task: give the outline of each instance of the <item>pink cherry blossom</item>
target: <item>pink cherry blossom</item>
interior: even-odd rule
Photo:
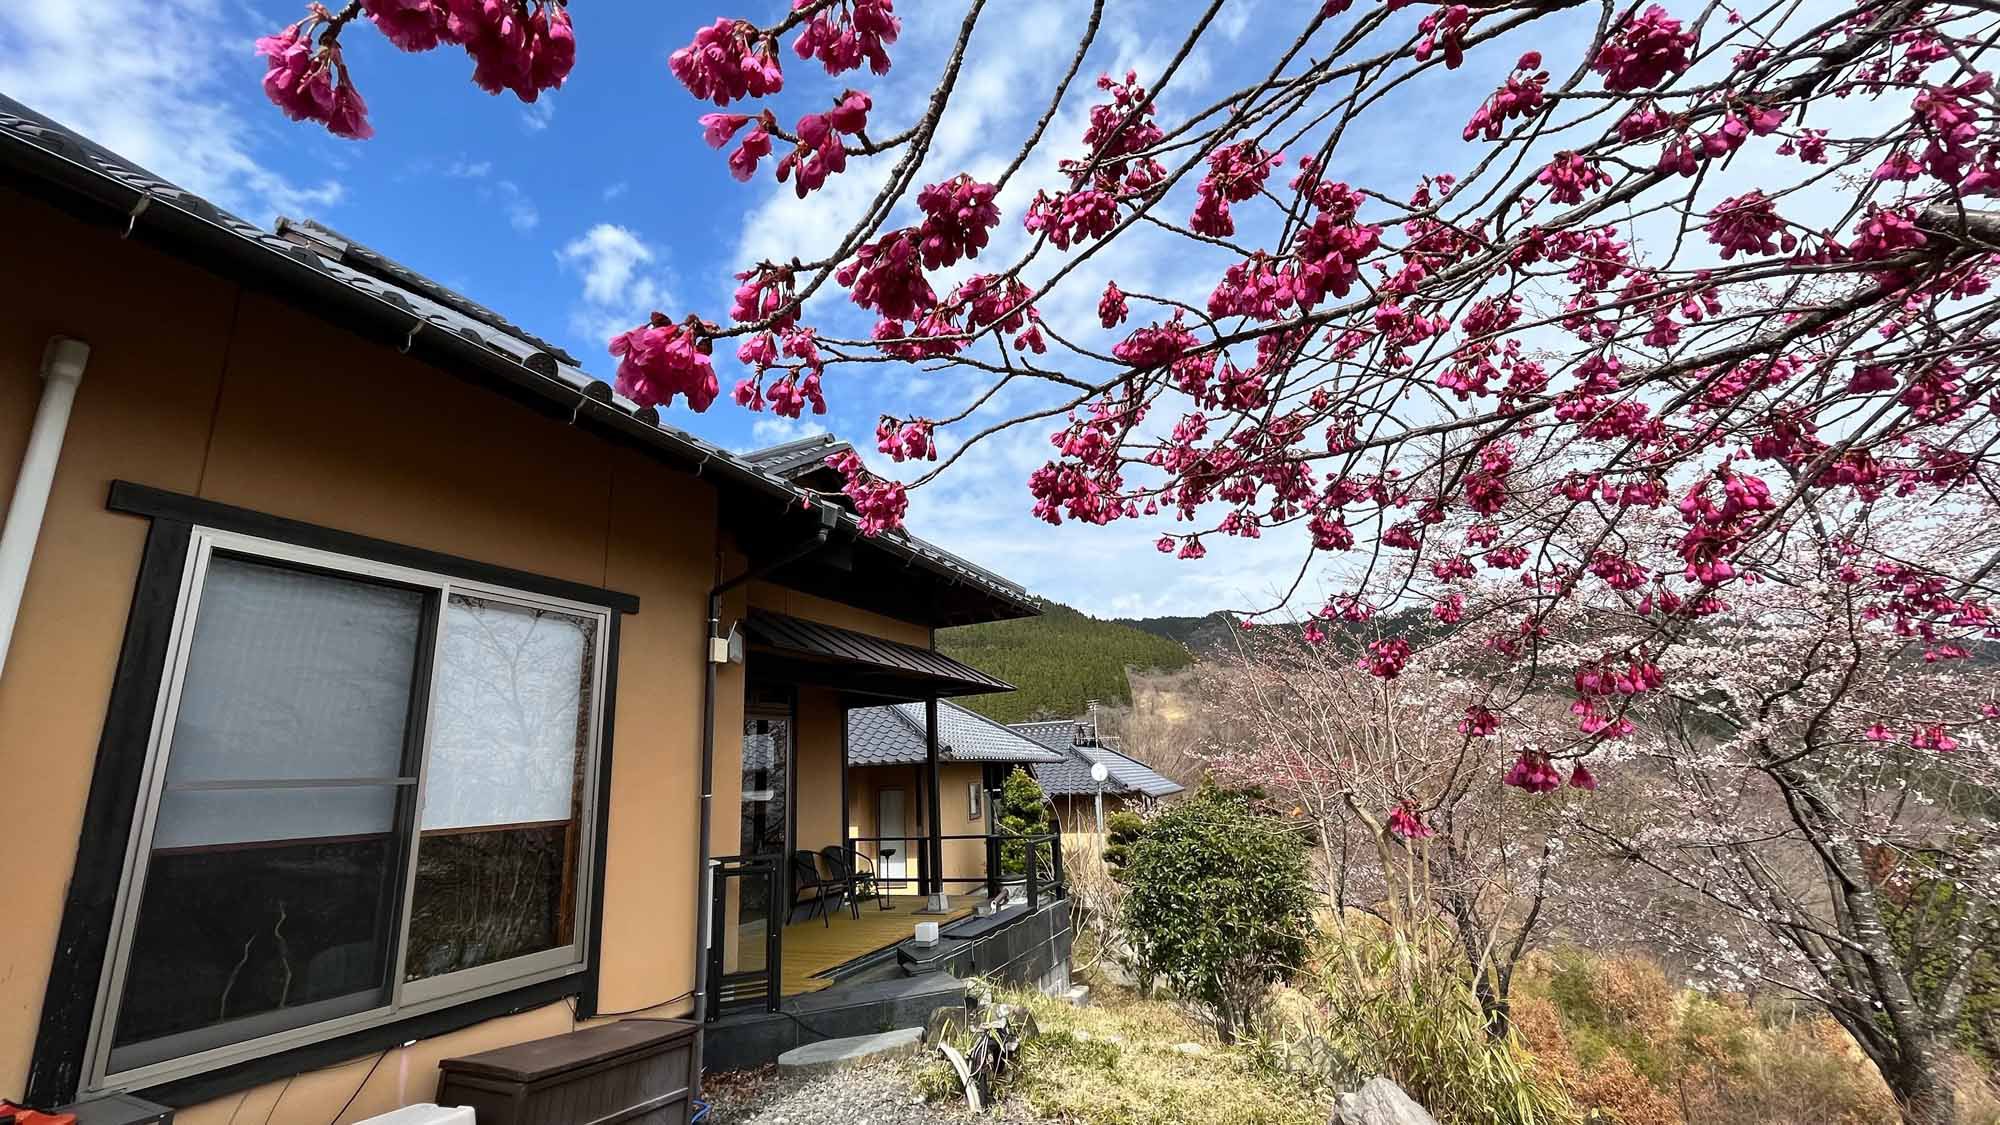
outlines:
[[[858,68],[865,60],[874,74],[887,74],[891,66],[885,47],[895,42],[900,32],[900,21],[894,14],[891,0],[844,0],[814,13],[793,43],[794,53],[801,59],[818,59],[830,76]],[[814,0],[794,0],[794,10],[806,9]]]
[[[1466,707],[1465,717],[1458,725],[1459,732],[1470,737],[1486,737],[1496,734],[1500,727],[1500,718],[1485,706],[1476,704]]]
[[[1385,679],[1394,679],[1402,670],[1410,657],[1410,647],[1407,641],[1399,637],[1392,637],[1387,639],[1368,642],[1367,654],[1358,665],[1372,675]]]
[[[882,479],[869,472],[853,450],[845,450],[826,459],[826,464],[840,472],[846,481],[843,490],[853,504],[863,535],[876,536],[901,529],[908,502],[905,487],[900,483]]]
[[[1713,211],[1705,228],[1712,243],[1721,248],[1721,257],[1726,260],[1739,253],[1765,255],[1791,251],[1797,244],[1797,239],[1774,211],[1770,200],[1758,189],[1723,201]]]
[[[693,41],[669,55],[669,69],[694,97],[722,105],[747,96],[762,97],[781,91],[784,77],[773,46],[768,39],[757,39],[757,28],[743,20],[723,18],[697,32]]]
[[[371,20],[395,46],[404,51],[421,52],[437,48],[446,33],[447,15],[444,5],[436,0],[363,0],[363,8]]]
[[[1113,328],[1127,319],[1128,311],[1125,295],[1114,282],[1108,282],[1097,308],[1101,326],[1107,329]]]
[[[643,406],[669,405],[676,395],[685,395],[692,410],[704,411],[717,396],[720,389],[705,346],[694,325],[675,325],[656,313],[650,321],[612,338],[608,350],[620,359],[615,382],[616,391]]]
[[[1554,768],[1547,754],[1532,750],[1522,750],[1503,776],[1503,783],[1533,793],[1552,793],[1563,785],[1563,780]]]
[[[1655,4],[1613,31],[1593,61],[1592,68],[1604,78],[1606,88],[1617,92],[1658,87],[1667,79],[1686,70],[1689,64],[1688,52],[1696,45],[1694,33],[1683,31],[1680,21],[1671,17],[1665,9]]]
[[[1410,802],[1406,801],[1397,805],[1387,816],[1387,829],[1401,839],[1421,839],[1434,837],[1437,833],[1436,829],[1424,821],[1415,807]]]

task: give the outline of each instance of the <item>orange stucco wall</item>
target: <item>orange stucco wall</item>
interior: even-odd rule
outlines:
[[[904,789],[909,833],[918,834],[928,832],[928,798],[921,765],[853,766],[848,772],[849,818],[856,836],[871,837],[879,834],[879,794],[884,788]],[[944,763],[939,766],[940,832],[944,836],[985,834],[984,800],[980,817],[969,817],[968,787],[981,783],[982,769],[977,764]],[[949,879],[984,878],[986,871],[984,843],[975,840],[943,841],[943,874]],[[983,894],[983,888],[969,882],[951,882],[944,889],[953,896]],[[917,866],[914,858],[907,870],[914,876]],[[872,856],[871,847],[861,849]]]
[[[639,595],[641,612],[623,619],[605,897],[601,1001],[606,1010],[642,1009],[688,992],[692,985],[704,598],[716,572],[716,497],[707,485],[326,325],[312,317],[12,193],[0,191],[7,259],[35,267],[0,269],[0,497],[11,488],[40,388],[37,366],[45,338],[58,332],[86,339],[94,349],[74,411],[0,693],[0,778],[6,779],[10,832],[36,846],[0,846],[0,896],[9,922],[0,932],[0,1096],[21,1094],[147,523],[104,509],[109,482],[119,478],[327,526]],[[558,1004],[391,1051],[363,1086],[372,1056],[181,1111],[182,1125],[241,1120],[313,1121],[356,1120],[433,1094],[438,1059],[570,1029],[569,1008]],[[714,849],[734,852],[744,669],[730,665],[718,671]],[[760,583],[727,599],[725,624],[750,602],[923,645],[928,630]],[[809,729],[832,733],[830,766],[822,734],[813,734],[812,831],[840,835],[837,709],[830,696],[808,693]],[[685,999],[648,1014],[685,1013]]]

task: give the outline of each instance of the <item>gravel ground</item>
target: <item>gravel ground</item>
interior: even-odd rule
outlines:
[[[774,1067],[707,1077],[704,1082],[705,1094],[713,1108],[705,1125],[819,1125],[828,1121],[843,1125],[966,1125],[971,1122],[1029,1122],[1037,1119],[1014,1111],[975,1116],[962,1105],[925,1105],[912,1089],[913,1061],[899,1061],[837,1071],[802,1079],[779,1075]]]

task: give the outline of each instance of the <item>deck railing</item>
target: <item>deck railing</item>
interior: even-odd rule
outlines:
[[[1022,879],[1031,909],[1039,910],[1043,894],[1060,896],[1066,881],[1060,837],[1053,834],[1020,835],[1008,834],[957,834],[934,837],[941,844],[957,841],[982,841],[984,872],[958,875],[929,871],[928,853],[917,847],[918,869],[914,878],[906,872],[899,881],[916,881],[920,886],[942,890],[955,886],[983,887],[989,898],[998,895],[1005,884]],[[883,845],[928,845],[933,836],[859,836],[847,838],[846,847],[850,854],[860,854],[859,845],[872,845],[879,856]],[[1010,877],[1002,872],[1002,852],[1007,844],[1021,844],[1026,850],[1023,875]],[[878,869],[874,874],[877,884],[887,882]],[[1044,863],[1044,850],[1049,857]]]
[[[705,1019],[712,1020],[730,1012],[758,1008],[776,1012],[781,1000],[783,929],[792,912],[789,857],[772,856],[727,856],[711,859],[709,894],[710,921]],[[918,875],[903,878],[936,887],[965,886],[982,888],[989,897],[998,895],[1003,886],[1020,879],[1030,912],[1040,911],[1045,899],[1061,898],[1066,882],[1060,839],[1057,835],[942,835],[939,842],[974,840],[983,842],[984,873],[956,875],[929,872],[927,859]],[[861,855],[857,845],[873,845],[878,854],[883,843],[909,847],[915,856],[927,857],[931,836],[851,837],[845,846],[851,855]],[[1010,877],[1001,871],[1004,845],[1021,844],[1026,850],[1023,874]],[[888,893],[877,871],[876,894]]]

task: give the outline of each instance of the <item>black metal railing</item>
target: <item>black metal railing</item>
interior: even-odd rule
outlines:
[[[778,1010],[782,995],[782,934],[793,910],[789,857],[769,856],[729,856],[712,858],[709,870],[710,920],[705,1018],[712,1021],[728,1013],[751,1009]],[[929,871],[929,836],[851,837],[845,845],[850,853],[864,855],[856,845],[872,845],[879,856],[883,844],[900,846],[920,864],[917,874],[888,880],[877,870],[872,881],[875,893],[887,895],[890,882],[914,882],[926,887],[982,886],[989,897],[998,895],[1004,885],[1020,879],[1030,911],[1040,911],[1045,899],[1061,898],[1067,886],[1059,835],[941,835],[939,842],[975,840],[983,842],[984,873],[956,875]],[[1012,876],[1003,873],[1003,850],[1013,843],[1025,849],[1022,875]]]
[[[785,865],[775,856],[713,858],[710,867],[711,926],[709,933],[706,1019],[713,1020],[728,1012],[756,1007],[776,1011],[781,997],[783,924],[788,908],[788,889],[779,876]]]
[[[933,836],[851,836],[845,845],[849,851],[860,855],[859,845],[872,845],[879,858],[884,844],[900,846],[917,861],[917,874],[912,877],[907,868],[902,876],[893,879],[882,874],[878,857],[876,861],[875,884],[884,893],[891,882],[914,882],[925,892],[956,886],[983,886],[988,896],[997,896],[1004,884],[1022,878],[1031,909],[1039,910],[1043,895],[1061,897],[1067,884],[1059,835],[1049,834],[1025,835],[1001,834],[958,834],[935,837],[940,845],[954,841],[982,841],[984,872],[973,874],[951,874],[944,871],[932,872],[927,848]],[[1002,854],[1008,844],[1017,844],[1026,849],[1021,876],[1010,876],[1003,872]]]

